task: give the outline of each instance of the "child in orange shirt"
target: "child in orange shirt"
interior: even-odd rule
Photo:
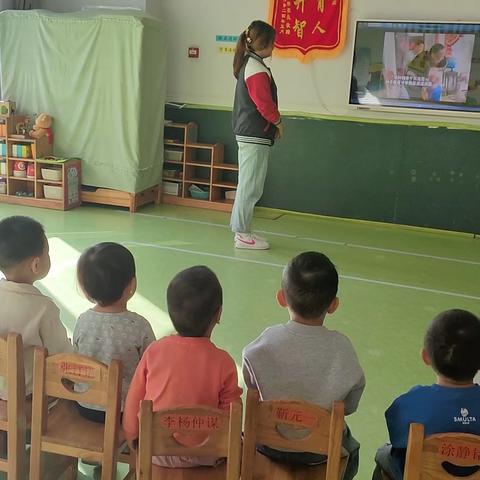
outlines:
[[[219,323],[222,310],[222,289],[217,277],[210,269],[204,266],[197,266],[185,270],[176,275],[169,285],[167,291],[167,301],[169,314],[178,335],[167,336],[151,344],[145,352],[136,370],[126,399],[123,417],[123,425],[126,437],[131,444],[138,438],[139,426],[138,418],[141,400],[152,400],[154,411],[185,405],[203,405],[227,410],[232,402],[241,398],[242,390],[238,385],[236,364],[228,353],[219,349],[211,342],[210,337],[215,326]],[[168,467],[191,467],[201,465],[215,465],[218,459],[214,458],[170,457],[154,457],[153,463]]]

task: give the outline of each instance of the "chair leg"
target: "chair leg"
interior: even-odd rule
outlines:
[[[65,480],[76,480],[78,471],[78,458],[74,458],[71,465],[68,469],[65,476]]]
[[[3,431],[0,431],[0,458],[5,459],[7,458],[7,432]]]
[[[41,465],[42,461],[40,449],[40,445],[33,445],[32,443],[30,450],[30,473],[29,478],[32,480],[41,480],[41,469],[42,471]]]
[[[102,467],[101,480],[115,480],[116,476],[116,469],[117,463],[114,458],[110,460],[112,461],[105,461],[105,457],[104,455],[104,460],[102,463]]]

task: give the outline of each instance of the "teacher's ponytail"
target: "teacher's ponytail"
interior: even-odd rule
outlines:
[[[246,41],[247,43],[247,39],[246,30],[240,34],[240,35],[237,41],[234,57],[233,64],[233,73],[235,78],[238,79],[239,72],[243,64],[245,55],[247,48]]]
[[[262,50],[272,45],[275,39],[275,29],[269,24],[260,20],[254,20],[246,30],[241,33],[237,41],[233,63],[233,71],[234,75],[237,80],[241,68],[244,62],[245,54],[249,51],[254,52]]]

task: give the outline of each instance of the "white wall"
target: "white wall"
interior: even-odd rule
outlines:
[[[54,11],[63,12],[76,11],[81,10],[83,6],[131,7],[141,9],[153,16],[160,16],[162,0],[39,0],[41,8]],[[0,0],[0,6],[2,1],[14,1],[12,0]]]
[[[254,18],[266,19],[269,0],[156,0],[161,3],[161,17],[166,20],[169,28],[169,73],[168,94],[169,100],[219,106],[231,106],[234,86],[231,65],[234,56],[218,53],[215,34],[239,34]],[[279,88],[280,108],[284,110],[326,114],[426,120],[453,120],[447,117],[364,112],[359,112],[347,106],[354,26],[356,19],[368,19],[480,21],[479,0],[459,0],[452,2],[441,0],[351,0],[350,25],[346,48],[340,56],[332,60],[318,60],[306,65],[294,59],[273,58],[270,64]],[[200,46],[200,60],[187,59],[188,46]],[[457,118],[462,123],[473,121]]]
[[[81,10],[83,6],[95,6],[100,5],[110,7],[118,6],[119,7],[133,7],[145,10],[146,0],[40,0],[40,8],[60,12],[68,12]]]
[[[146,0],[146,2],[145,11],[149,14],[155,17],[161,17],[162,5],[163,0]]]

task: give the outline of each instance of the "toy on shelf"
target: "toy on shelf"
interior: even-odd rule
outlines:
[[[20,190],[19,190],[15,192],[15,196],[20,197],[27,197],[32,198],[34,197],[34,193],[32,192]]]
[[[35,179],[35,164],[30,162],[28,162],[27,167],[27,178],[34,179]]]
[[[18,144],[12,144],[11,147],[12,156],[18,158],[30,158],[32,154],[31,148],[30,145]]]
[[[20,178],[26,178],[27,174],[27,165],[25,162],[21,161],[14,161],[13,164],[13,177]]]
[[[29,134],[32,138],[39,139],[43,137],[43,136],[47,136],[50,145],[53,143],[53,139],[52,124],[53,120],[51,116],[45,113],[41,113],[43,114],[38,115],[36,119],[32,130],[30,130]]]
[[[15,102],[13,102],[9,100],[0,100],[0,117],[3,117],[7,118],[15,114]]]
[[[19,121],[16,125],[15,128],[15,132],[17,133],[12,133],[10,134],[10,138],[17,139],[24,139],[29,137],[29,131],[30,131],[32,127],[32,123],[31,122],[30,117],[26,116],[23,121]]]

